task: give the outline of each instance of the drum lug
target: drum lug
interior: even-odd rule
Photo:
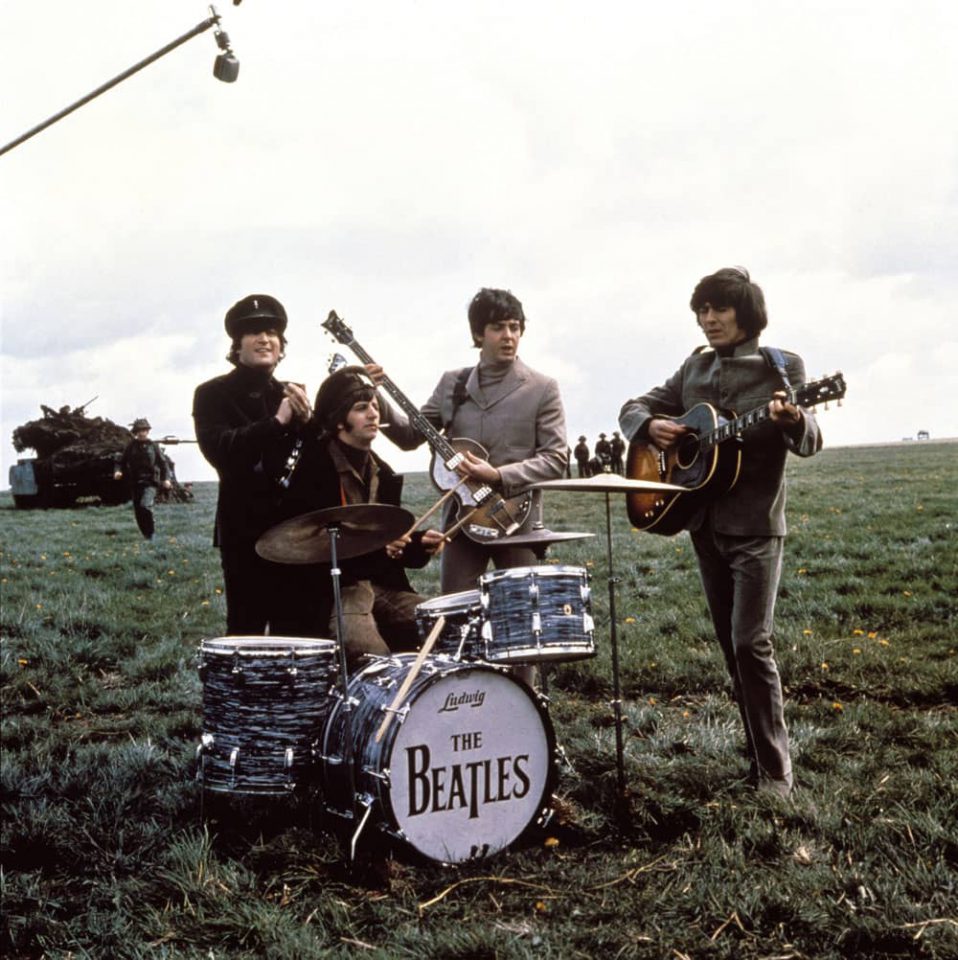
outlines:
[[[537,609],[532,615],[532,632],[538,637],[542,632],[542,626],[540,613]]]
[[[230,788],[235,790],[236,782],[236,769],[238,764],[239,748],[234,747],[231,752],[229,757],[230,779]]]
[[[388,787],[391,783],[391,778],[389,769],[385,769],[381,771],[376,771],[373,767],[365,766],[361,769],[363,769],[364,774],[381,782]]]
[[[594,621],[592,616],[587,612],[583,612],[583,629],[586,634],[590,635],[594,634]]]

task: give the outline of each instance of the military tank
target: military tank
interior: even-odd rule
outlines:
[[[106,418],[86,416],[86,409],[97,397],[78,407],[62,406],[58,410],[41,403],[42,418],[25,423],[13,430],[13,446],[18,453],[33,449],[37,456],[21,458],[10,468],[9,479],[15,506],[22,509],[71,507],[81,500],[106,505],[120,505],[132,499],[127,481],[114,479],[114,471],[124,450],[133,437],[131,431]],[[172,481],[172,488],[156,499],[172,502],[188,502],[193,499],[192,491],[177,482],[172,461],[163,450]],[[159,444],[186,442],[172,436],[157,440]]]

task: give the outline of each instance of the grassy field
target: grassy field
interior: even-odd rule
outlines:
[[[4,957],[528,958],[798,958],[958,956],[958,527],[958,446],[945,442],[827,450],[816,459],[790,462],[789,537],[776,633],[799,789],[790,802],[757,795],[747,787],[740,726],[711,633],[688,537],[662,538],[631,531],[621,502],[614,503],[615,566],[624,706],[626,797],[617,792],[602,497],[549,493],[548,526],[598,534],[552,550],[551,560],[588,567],[593,577],[598,656],[550,671],[551,714],[564,751],[557,817],[490,860],[448,869],[404,856],[370,857],[349,871],[322,814],[306,802],[203,797],[193,778],[202,693],[195,660],[200,639],[222,635],[225,613],[217,555],[209,544],[215,486],[198,484],[195,504],[157,507],[158,543],[140,541],[130,507],[23,512],[0,494],[2,549],[2,932]],[[410,509],[431,502],[424,476],[407,481]],[[438,574],[430,568],[417,576],[422,593],[436,595]]]

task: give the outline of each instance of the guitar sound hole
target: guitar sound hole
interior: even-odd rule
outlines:
[[[688,469],[693,466],[698,458],[698,439],[697,435],[691,433],[684,436],[679,444],[676,453],[676,463],[682,469]]]

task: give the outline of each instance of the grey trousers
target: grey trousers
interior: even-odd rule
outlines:
[[[715,533],[708,517],[702,527],[691,534],[698,559],[701,577],[712,619],[733,685],[745,729],[748,751],[759,780],[773,780],[793,784],[787,729],[784,718],[782,687],[772,645],[774,609],[781,574],[784,537],[740,537]]]

